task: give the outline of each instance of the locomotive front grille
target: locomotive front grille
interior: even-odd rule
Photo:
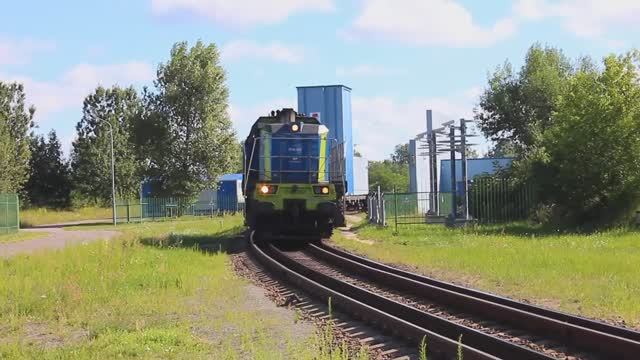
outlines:
[[[306,200],[302,199],[283,199],[283,205],[285,212],[291,216],[295,217],[299,216],[303,214],[306,208]]]

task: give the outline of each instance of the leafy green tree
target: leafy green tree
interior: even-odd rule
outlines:
[[[511,157],[516,157],[517,153],[516,147],[514,143],[508,139],[500,139],[494,143],[492,147],[488,150],[487,156],[492,158]]]
[[[567,57],[558,49],[550,47],[543,47],[539,44],[535,44],[529,50],[525,59],[525,63],[518,73],[514,72],[512,65],[508,61],[503,65],[498,67],[490,77],[488,86],[480,98],[479,106],[475,112],[475,118],[482,132],[491,140],[498,141],[508,139],[520,154],[539,143],[541,134],[552,125],[554,111],[560,96],[566,92],[568,80],[573,72],[573,68]]]
[[[30,141],[30,131],[33,126],[34,107],[27,108],[25,104],[25,92],[22,84],[0,82],[0,192],[19,192],[29,177]]]
[[[370,189],[375,191],[379,185],[382,191],[387,192],[395,190],[398,192],[407,192],[409,187],[408,166],[409,165],[397,164],[389,160],[382,161],[370,161],[368,170],[369,176]]]
[[[134,132],[136,121],[141,111],[141,101],[133,88],[122,88],[115,86],[108,89],[100,87],[84,99],[83,115],[76,127],[77,137],[73,144],[71,159],[75,189],[82,195],[99,203],[106,203],[111,197],[111,160],[110,123],[113,129],[116,187],[117,196],[122,198],[136,196],[139,191],[141,180],[141,167],[136,155],[136,145]]]
[[[31,142],[30,176],[25,188],[30,204],[34,206],[42,206],[56,208],[64,208],[70,206],[70,198],[71,186],[69,166],[62,157],[61,144],[57,136],[56,131],[50,131],[46,140],[43,136],[32,136]]]
[[[161,64],[158,69],[155,83],[155,92],[145,91],[145,112],[140,121],[153,135],[138,134],[137,138],[140,143],[149,145],[142,156],[148,176],[157,182],[161,193],[176,196],[192,196],[207,187],[214,187],[219,176],[234,169],[238,161],[237,143],[228,112],[228,91],[225,81],[225,73],[221,65],[219,52],[214,44],[206,45],[199,40],[192,48],[185,42],[176,43],[171,50],[171,59],[165,64]]]
[[[479,152],[475,149],[474,149],[470,146],[466,146],[465,154],[467,159],[476,159],[480,157]]]
[[[625,219],[640,203],[640,162],[637,157],[640,152],[640,77],[638,71],[640,53],[636,51],[622,56],[609,56],[604,59],[604,69],[599,71],[595,65],[584,65],[569,82],[568,90],[558,101],[553,125],[544,135],[542,148],[546,151],[536,158],[533,168],[542,189],[541,194],[546,201],[554,205],[558,216],[575,224],[611,224]]]
[[[370,161],[368,170],[370,189],[375,191],[379,185],[382,192],[390,192],[395,189],[398,192],[407,192],[409,189],[409,157],[408,144],[400,144],[395,146],[394,151],[390,156],[390,158],[382,161]]]
[[[396,164],[404,164],[408,165],[410,160],[409,150],[409,146],[408,143],[404,143],[406,144],[400,144],[395,146],[394,151],[391,155],[391,161]]]

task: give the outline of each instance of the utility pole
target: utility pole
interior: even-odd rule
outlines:
[[[457,192],[456,169],[455,162],[456,158],[455,154],[456,150],[455,143],[455,126],[451,123],[449,136],[450,138],[450,146],[451,168],[451,199],[452,205],[451,220],[454,225],[456,220],[457,214]]]
[[[463,185],[463,202],[462,200],[463,207],[463,211],[464,221],[469,220],[468,199],[468,183],[467,162],[466,147],[467,149],[466,140],[466,123],[465,119],[461,118],[460,120],[461,144],[461,166]]]
[[[109,126],[110,132],[111,156],[111,163],[112,197],[112,217],[113,225],[115,226],[117,225],[116,208],[116,202],[115,179],[115,168],[114,147],[113,132],[113,128],[110,122],[102,120]]]

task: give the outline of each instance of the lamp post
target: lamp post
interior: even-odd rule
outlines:
[[[115,226],[117,225],[116,210],[115,183],[115,166],[114,149],[113,132],[113,128],[110,122],[106,121],[103,121],[109,126],[110,132],[111,156],[111,163],[112,197],[112,217],[113,225]]]

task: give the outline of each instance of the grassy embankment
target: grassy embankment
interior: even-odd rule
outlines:
[[[237,235],[241,230],[241,217],[224,217],[223,222],[212,219],[124,225],[118,228],[124,233],[118,240],[98,242],[43,254],[13,257],[0,263],[0,358],[76,359],[111,358],[220,358],[316,358],[316,353],[326,348],[326,334],[296,334],[289,331],[294,321],[287,322],[269,310],[258,308],[247,299],[251,297],[246,282],[236,276],[230,266],[228,253],[239,246]],[[205,253],[196,249],[193,245],[203,245],[216,252]],[[318,358],[330,358],[327,352]],[[332,359],[341,352],[334,351]]]
[[[588,235],[551,233],[522,224],[514,224],[507,226],[479,226],[474,228],[450,230],[440,225],[422,225],[400,226],[399,235],[394,235],[394,227],[382,228],[362,224],[357,230],[358,238],[374,241],[371,245],[338,235],[334,241],[342,247],[388,263],[407,264],[426,274],[442,279],[461,283],[500,294],[527,299],[539,304],[593,317],[624,321],[630,325],[640,328],[640,232],[625,230],[610,231]]]
[[[25,228],[30,227],[47,224],[53,224],[89,220],[99,220],[110,219],[112,216],[112,208],[87,207],[71,210],[58,210],[43,208],[25,209],[20,211],[20,217],[21,227]]]

